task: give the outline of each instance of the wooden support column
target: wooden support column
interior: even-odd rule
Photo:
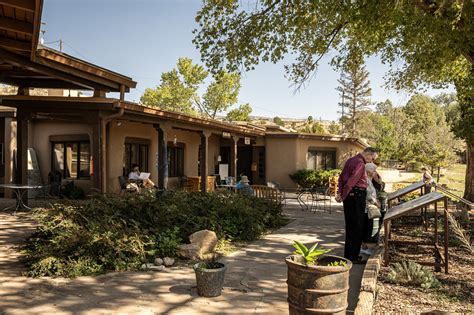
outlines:
[[[102,173],[101,162],[102,164],[101,139],[101,123],[98,118],[97,121],[92,124],[91,152],[93,165],[92,164],[93,176],[92,175],[93,183],[93,187],[98,190],[102,191],[102,180],[101,182]]]
[[[240,138],[237,136],[232,136],[233,143],[231,143],[231,156],[230,160],[231,173],[230,171],[231,176],[235,178],[236,182],[237,180],[237,156],[238,146],[238,142]]]
[[[16,183],[21,184],[27,184],[27,175],[28,153],[28,121],[29,117],[26,114],[18,112],[17,115],[17,144],[16,155],[17,165]]]
[[[448,263],[449,259],[448,254],[449,256],[448,250],[449,232],[449,228],[448,223],[449,225],[448,218],[448,200],[446,196],[444,199],[444,260],[445,274],[448,274]]]
[[[168,181],[168,166],[167,133],[167,129],[160,125],[155,125],[155,129],[157,130],[158,134],[158,185],[159,189],[167,190]]]
[[[209,157],[208,148],[209,138],[211,134],[211,132],[207,131],[203,131],[201,135],[201,158],[200,165],[201,183],[201,187],[200,187],[202,192],[207,192],[208,190],[208,179],[207,181],[209,168],[208,165],[208,155]]]

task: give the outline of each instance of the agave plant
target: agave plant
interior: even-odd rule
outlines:
[[[294,254],[303,256],[305,260],[306,264],[310,265],[311,264],[315,264],[320,256],[330,251],[330,249],[326,249],[321,246],[318,247],[318,243],[316,243],[309,249],[302,243],[296,240],[294,240],[294,244],[293,245],[296,250],[292,253]]]

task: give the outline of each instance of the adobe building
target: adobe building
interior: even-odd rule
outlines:
[[[45,184],[51,172],[58,171],[64,180],[70,180],[87,191],[96,190],[109,193],[118,193],[120,189],[118,177],[129,173],[132,164],[139,164],[141,171],[151,172],[151,179],[164,189],[179,188],[183,176],[211,175],[223,172],[229,176],[247,175],[253,184],[264,184],[269,181],[279,182],[282,187],[295,187],[288,175],[299,169],[306,168],[326,169],[338,167],[350,156],[362,150],[366,145],[358,139],[334,136],[294,133],[248,124],[235,124],[171,112],[139,105],[125,100],[125,93],[136,87],[136,82],[128,77],[38,44],[42,5],[42,0],[26,0],[21,2],[9,1],[0,2],[0,8],[5,14],[0,25],[0,83],[18,87],[16,95],[0,95],[0,181],[4,183]],[[64,91],[92,91],[92,96],[83,96]],[[32,92],[34,88],[47,89],[48,93],[36,95]],[[111,92],[119,92],[120,98],[109,98],[105,95]],[[208,190],[208,183],[205,179],[201,184],[202,191]]]

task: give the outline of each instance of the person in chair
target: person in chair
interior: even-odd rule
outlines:
[[[149,178],[143,179],[139,177],[141,173],[139,169],[139,165],[137,164],[133,164],[132,166],[132,170],[129,174],[128,177],[130,181],[139,184],[139,186],[146,188],[157,188],[153,181],[152,182]]]

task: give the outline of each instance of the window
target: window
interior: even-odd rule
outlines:
[[[332,149],[309,149],[307,157],[307,169],[323,170],[336,168],[336,150]]]
[[[60,142],[52,142],[52,170],[60,172],[65,179],[90,179],[90,162],[91,158],[90,149],[90,141],[62,141]]]
[[[180,143],[174,144],[171,141],[168,145],[168,177],[177,177],[184,176],[184,144]]]
[[[141,172],[148,172],[149,141],[146,139],[140,139],[126,138],[124,146],[123,169],[123,175],[126,176],[131,172],[132,165],[137,164]]]

